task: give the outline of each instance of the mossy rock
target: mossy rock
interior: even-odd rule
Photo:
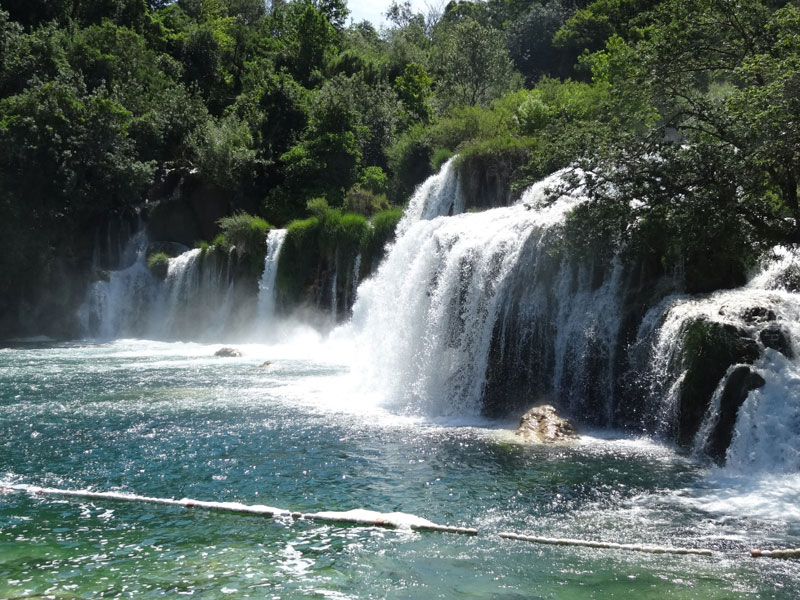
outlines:
[[[714,392],[730,366],[736,364],[751,364],[760,357],[759,344],[742,329],[730,324],[713,322],[705,319],[698,319],[689,323],[682,332],[683,341],[681,359],[685,374],[680,389],[680,406],[677,435],[679,444],[686,446],[690,445],[707,411]]]
[[[157,252],[147,257],[147,265],[152,274],[156,277],[163,280],[167,277],[170,258],[165,252]]]

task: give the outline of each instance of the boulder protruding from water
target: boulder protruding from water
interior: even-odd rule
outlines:
[[[578,434],[570,421],[560,416],[552,405],[545,404],[533,407],[522,416],[519,427],[516,431],[516,435],[520,436],[525,440],[549,443],[574,440],[578,438]]]
[[[242,353],[238,350],[234,348],[228,347],[223,347],[215,352],[214,356],[219,357],[241,357]]]

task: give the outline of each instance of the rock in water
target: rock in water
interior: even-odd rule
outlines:
[[[241,357],[242,353],[234,348],[228,347],[223,347],[215,352],[214,356],[221,357]]]
[[[516,435],[528,440],[550,443],[577,439],[578,435],[571,422],[557,414],[556,409],[551,405],[541,405],[532,408],[522,416]]]

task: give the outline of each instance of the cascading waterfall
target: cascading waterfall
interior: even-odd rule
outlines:
[[[275,316],[275,281],[278,258],[286,230],[275,230],[268,235],[264,272],[259,285],[256,307],[248,303],[249,292],[240,290],[235,272],[237,266],[234,252],[191,250],[171,259],[163,282],[154,276],[146,264],[148,242],[145,231],[140,231],[131,239],[123,255],[135,254],[136,258],[129,266],[109,273],[108,281],[98,281],[91,286],[80,312],[84,335],[104,339],[124,337],[143,337],[153,339],[219,340],[240,338],[252,333],[254,315],[257,323],[265,325]],[[264,332],[263,326],[256,331]]]
[[[258,300],[258,323],[263,324],[272,321],[275,316],[275,286],[281,250],[288,230],[282,229],[275,229],[268,233],[266,242],[267,248],[263,273],[259,283]]]
[[[745,288],[720,292],[704,297],[668,296],[643,315],[630,312],[631,285],[622,256],[578,261],[557,246],[564,216],[583,199],[580,186],[552,201],[564,173],[559,173],[530,188],[515,206],[459,215],[467,203],[460,192],[451,162],[418,189],[403,219],[395,242],[377,273],[360,286],[347,334],[354,335],[359,354],[355,368],[365,385],[385,401],[408,411],[435,415],[506,414],[544,400],[555,402],[581,421],[606,426],[634,426],[663,437],[674,437],[683,377],[683,338],[689,324],[699,319],[731,327],[759,352],[751,376],[766,381],[761,387],[746,389],[726,459],[731,468],[750,468],[761,461],[785,470],[800,469],[800,454],[796,442],[800,429],[800,371],[792,341],[781,352],[770,339],[800,340],[800,294],[777,288],[799,279],[796,255],[780,249]],[[732,365],[720,384],[694,443],[702,453],[719,418],[720,395],[736,365]],[[624,379],[632,380],[644,406],[638,409],[623,406],[631,401],[630,390],[620,387]],[[638,327],[624,337],[632,313]],[[549,191],[551,202],[542,202]]]
[[[681,387],[687,374],[681,358],[685,348],[685,333],[693,323],[704,322],[731,328],[757,349],[759,357],[750,369],[761,378],[756,389],[748,390],[740,407],[724,407],[725,391],[733,373],[743,367],[733,364],[719,383],[694,441],[695,454],[704,455],[726,410],[735,414],[735,424],[725,460],[728,469],[745,471],[762,470],[790,472],[800,471],[800,448],[797,443],[800,432],[800,363],[796,344],[800,337],[800,294],[786,289],[785,285],[800,266],[795,254],[779,247],[758,273],[742,288],[718,292],[699,298],[680,296],[669,297],[649,311],[640,328],[638,344],[647,349],[646,364],[641,366],[649,383],[648,412],[656,418],[656,432],[666,432],[678,420]]]
[[[464,196],[454,158],[416,190],[397,229],[396,240],[376,273],[359,284],[360,256],[333,271],[324,289],[329,294],[333,320],[344,315],[355,297],[352,320],[337,332],[355,347],[354,373],[385,402],[408,412],[435,415],[506,415],[544,400],[555,403],[581,422],[609,427],[631,426],[665,438],[674,438],[681,418],[681,396],[687,373],[685,339],[691,324],[701,321],[731,328],[758,352],[747,372],[734,363],[724,374],[706,410],[695,418],[695,453],[707,453],[725,420],[737,419],[724,444],[729,468],[750,469],[764,463],[789,471],[800,469],[800,454],[795,443],[800,429],[800,368],[795,340],[800,339],[800,295],[793,291],[800,280],[800,260],[795,252],[779,248],[746,287],[698,297],[656,294],[631,300],[630,270],[622,256],[577,259],[559,245],[562,224],[569,211],[585,200],[577,170],[567,193],[562,171],[529,188],[515,205],[474,213],[464,213],[470,199]],[[87,334],[103,338],[124,337],[206,340],[265,338],[275,318],[275,279],[286,230],[273,230],[266,239],[267,250],[256,299],[249,308],[238,293],[234,254],[193,250],[171,259],[165,280],[156,279],[146,266],[147,240],[142,231],[130,238],[121,268],[91,287],[81,314]],[[746,376],[758,382],[743,391],[733,409],[726,397],[728,381]],[[634,380],[633,393],[619,382]],[[630,311],[637,302],[650,310]]]
[[[106,339],[117,337],[132,337],[145,326],[146,314],[156,295],[155,281],[146,264],[145,255],[148,243],[146,233],[142,229],[130,238],[122,255],[124,259],[119,270],[109,272],[107,280],[101,280],[94,283],[89,287],[86,298],[79,312],[79,318],[85,335]],[[134,257],[132,261],[128,260],[130,256]]]
[[[435,182],[421,186],[411,203],[396,242],[374,277],[362,283],[354,309],[352,325],[363,360],[358,365],[359,371],[373,387],[408,410],[442,414],[475,414],[480,410],[494,329],[498,314],[511,288],[519,283],[520,264],[531,259],[531,253],[545,253],[551,246],[551,238],[568,211],[583,199],[578,194],[564,195],[546,207],[533,210],[533,205],[541,202],[547,190],[561,181],[559,173],[528,190],[519,203],[512,206],[476,213],[442,216],[444,209],[463,210],[463,200],[457,198],[452,163],[447,163]]]
[[[465,199],[461,190],[460,180],[454,163],[458,158],[454,156],[444,163],[439,172],[430,177],[417,188],[404,212],[404,216],[398,224],[396,234],[398,238],[404,235],[409,228],[415,223],[422,220],[430,220],[439,216],[451,216],[463,213],[465,206]]]

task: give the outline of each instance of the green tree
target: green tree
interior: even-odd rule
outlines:
[[[408,63],[401,75],[395,78],[394,87],[412,121],[427,122],[430,116],[430,108],[429,104],[431,93],[431,87],[432,81],[422,65],[415,63]]]
[[[503,37],[499,32],[472,20],[464,20],[443,28],[437,35],[432,61],[434,67],[437,98],[443,109],[461,105],[483,105],[520,85],[519,76],[514,69],[507,50],[503,42]]]
[[[646,36],[639,42],[629,43],[612,36],[605,50],[591,59],[597,80],[608,81],[620,113],[635,105],[659,107],[659,120],[644,131],[629,127],[616,133],[589,163],[602,175],[588,185],[594,202],[581,209],[583,228],[617,232],[616,239],[634,234],[660,256],[665,265],[682,270],[689,291],[704,291],[741,284],[758,251],[776,243],[800,241],[798,233],[798,134],[797,70],[800,48],[797,32],[800,11],[790,3],[775,12],[764,2],[711,0],[688,3],[669,0],[652,12]]]

